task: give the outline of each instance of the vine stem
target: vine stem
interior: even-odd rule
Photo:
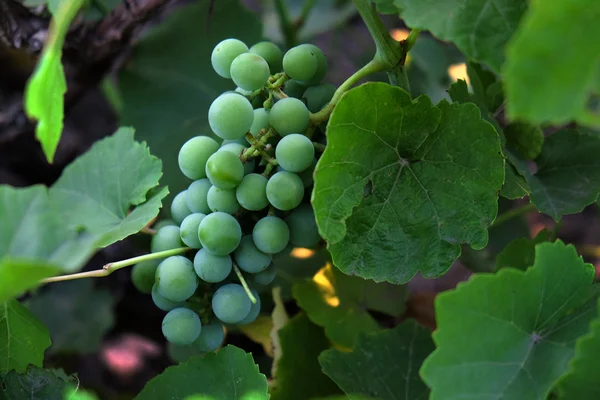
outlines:
[[[236,274],[248,296],[252,303],[255,304],[257,303],[257,300],[252,293],[245,279],[238,266],[234,263],[233,262],[233,267]]]
[[[182,248],[177,248],[154,253],[147,254],[142,256],[135,257],[120,261],[106,264],[102,269],[98,270],[46,278],[41,281],[43,283],[48,283],[72,280],[88,278],[92,278],[105,277],[120,269],[145,261],[159,259],[184,253],[191,249],[187,247]]]
[[[535,205],[532,203],[528,203],[528,204],[509,210],[499,215],[496,219],[492,224],[491,227],[495,227],[509,220],[529,212],[535,210]]]
[[[280,26],[285,39],[286,45],[290,48],[295,46],[296,40],[296,28],[290,17],[287,7],[284,0],[274,0],[276,11],[279,17]]]

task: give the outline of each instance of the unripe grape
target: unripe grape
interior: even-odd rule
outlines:
[[[211,283],[217,283],[225,280],[232,270],[232,258],[228,255],[220,256],[212,254],[205,249],[200,249],[196,254],[194,258],[194,268],[197,274],[203,281]]]
[[[274,264],[272,263],[264,270],[252,276],[253,280],[258,284],[266,286],[272,283],[276,276],[276,270]]]
[[[254,226],[252,235],[254,243],[259,250],[268,254],[275,254],[280,252],[285,249],[290,239],[290,232],[286,223],[280,218],[273,216],[267,216],[258,221]]]
[[[173,309],[178,308],[183,306],[184,302],[174,302],[166,298],[159,293],[157,284],[155,283],[152,288],[151,292],[151,296],[154,303],[158,308],[164,311],[169,311]]]
[[[197,136],[187,141],[181,148],[178,155],[178,160],[179,168],[186,177],[196,180],[205,177],[205,165],[209,157],[219,149],[218,143],[210,137],[202,136]]]
[[[181,240],[182,240],[184,244],[191,248],[199,249],[201,246],[198,236],[198,229],[199,225],[202,220],[206,215],[202,213],[193,213],[185,218],[182,223],[180,229]]]
[[[208,204],[210,208],[213,212],[222,212],[233,215],[239,211],[240,205],[236,198],[236,189],[220,189],[215,186],[212,186],[209,191],[207,196]]]
[[[317,60],[317,69],[313,77],[303,82],[302,83],[308,86],[313,86],[319,84],[324,77],[327,73],[328,68],[328,64],[327,60],[325,56],[320,48],[312,44],[303,44],[298,46],[311,52],[316,56]],[[301,81],[303,79],[298,79]]]
[[[260,132],[263,128],[266,132],[270,126],[269,121],[269,111],[263,108],[259,108],[254,110],[254,120],[252,125],[249,131],[255,138]]]
[[[312,141],[305,136],[300,134],[289,134],[280,140],[276,148],[276,158],[280,166],[286,170],[292,172],[300,172],[309,168],[313,161],[315,153]]]
[[[163,334],[168,341],[175,344],[184,345],[192,344],[199,336],[201,332],[201,321],[196,313],[186,308],[180,307],[182,308],[176,308],[168,312],[164,318],[162,324],[162,330]]]
[[[212,300],[212,309],[218,319],[226,323],[234,324],[240,322],[249,315],[252,304],[248,296],[242,286],[237,284],[227,284],[220,287],[215,293]]]
[[[176,195],[173,200],[171,204],[171,215],[173,219],[177,224],[181,224],[181,223],[186,217],[192,213],[187,204],[186,196],[187,190],[184,190]]]
[[[208,179],[204,178],[194,182],[188,187],[186,195],[186,202],[189,208],[192,212],[197,213],[209,214],[211,211],[209,207],[208,208],[207,197],[208,191],[212,185]]]
[[[201,222],[199,228],[199,236],[202,246],[208,251],[216,255],[224,256],[234,251],[238,246],[241,240],[242,234],[241,228],[237,220],[231,215],[221,212],[218,212],[207,215]]]
[[[283,52],[276,44],[267,41],[263,41],[256,44],[249,48],[249,52],[256,54],[262,57],[268,64],[270,69],[270,73],[274,74],[282,71]]]
[[[219,188],[226,189],[231,189],[236,187],[242,180],[244,176],[244,167],[242,161],[234,154],[228,151],[220,151],[212,155],[207,162],[206,171],[208,178],[213,185]]]
[[[243,137],[249,130],[253,122],[254,115],[251,103],[243,96],[234,92],[222,94],[214,100],[209,109],[208,118],[209,124],[214,133],[221,138],[231,140]]]
[[[261,251],[256,247],[251,236],[248,235],[243,237],[239,245],[234,252],[234,258],[239,268],[250,273],[256,273],[265,269],[271,262],[272,256]]]
[[[309,111],[315,113],[319,111],[330,101],[334,94],[336,90],[336,86],[329,84],[319,84],[321,85],[314,86],[307,88],[302,97],[306,101],[307,107]]]
[[[314,171],[318,162],[314,158],[311,164],[308,168],[301,172],[297,173],[297,174],[301,179],[303,183],[305,188],[308,188],[313,185],[314,181]]]
[[[158,260],[149,260],[147,261],[143,261],[137,264],[132,268],[131,275],[132,282],[136,289],[142,293],[150,294],[153,286],[155,282],[155,276],[156,270],[160,261]]]
[[[286,171],[282,171],[275,174],[268,180],[266,190],[268,201],[277,209],[285,211],[291,210],[297,207],[301,202],[304,195],[304,186],[301,179],[296,174]]]
[[[283,58],[283,68],[286,74],[293,79],[300,81],[308,81],[314,76],[317,71],[318,65],[318,61],[317,57],[310,47],[303,46],[296,46],[286,52]]]
[[[290,230],[290,241],[295,246],[308,248],[313,247],[318,244],[321,239],[315,219],[313,208],[309,205],[303,204],[294,210],[285,220]]]
[[[255,303],[251,303],[251,307],[250,310],[245,318],[238,322],[237,324],[242,325],[246,325],[251,323],[255,321],[258,316],[260,312],[261,306],[261,302],[260,297],[256,291],[257,290],[251,289],[251,292],[256,299],[258,301]]]
[[[192,345],[199,351],[208,352],[216,351],[221,345],[224,339],[224,332],[223,325],[216,319],[203,326],[200,334],[198,338]]]
[[[181,256],[171,256],[162,261],[157,268],[156,273],[156,281],[158,293],[162,296],[174,302],[178,302],[185,301],[193,295],[198,286],[198,278],[194,270],[192,262],[185,257]]]
[[[261,56],[250,53],[243,53],[234,59],[231,65],[230,73],[233,81],[237,86],[249,91],[254,91],[263,87],[269,78],[270,73],[269,66],[265,60]]]
[[[249,49],[244,43],[239,40],[230,38],[222,41],[214,48],[211,57],[211,63],[216,73],[225,78],[231,78],[230,69],[234,59],[241,54],[246,53]]]
[[[283,92],[289,97],[298,98],[296,99],[301,99],[303,95],[307,88],[308,87],[299,82],[294,80],[289,80],[284,83]]]
[[[266,194],[266,187],[268,180],[263,175],[253,173],[246,176],[244,178],[240,184],[236,189],[236,198],[240,205],[244,208],[251,211],[258,211],[264,209],[268,204],[268,200]]]
[[[245,145],[237,143],[230,143],[222,145],[219,151],[228,151],[234,154],[239,157],[246,149],[249,145],[247,141]],[[254,159],[249,159],[243,163],[244,169],[244,174],[246,175],[250,173],[254,170],[256,163]]]
[[[155,235],[152,236],[151,243],[151,252],[154,253],[182,247],[184,247],[183,243],[180,236],[180,227],[173,225],[168,225],[161,228],[156,231]]]
[[[275,103],[271,109],[269,115],[269,123],[281,136],[285,136],[291,133],[303,133],[309,125],[309,112],[304,103],[300,100],[290,97],[279,100]]]

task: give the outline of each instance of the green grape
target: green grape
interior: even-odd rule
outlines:
[[[161,228],[165,226],[171,226],[169,225],[176,226],[177,226],[177,223],[171,219],[164,219],[159,221],[154,224],[153,229],[155,229],[157,231]],[[186,194],[186,198],[187,200],[187,196]]]
[[[157,230],[155,236],[154,234],[151,240],[151,252],[155,253],[176,248],[185,247],[181,240],[180,233],[180,227],[173,225],[167,225]]]
[[[169,300],[163,296],[158,292],[158,285],[155,283],[152,288],[151,292],[151,296],[154,303],[158,308],[164,311],[169,311],[173,309],[178,308],[183,306],[184,302],[174,302]]]
[[[265,269],[271,263],[272,255],[264,253],[257,248],[254,243],[251,235],[245,235],[242,239],[239,245],[235,250],[233,254],[236,263],[240,269],[250,273],[257,273]]]
[[[244,174],[244,167],[242,162],[234,153],[227,151],[219,151],[212,155],[207,162],[206,171],[209,181],[215,186],[222,189],[233,189],[242,181]]]
[[[298,98],[296,99],[301,99],[307,87],[299,82],[294,80],[288,80],[288,81],[284,83],[283,92],[289,97]]]
[[[240,205],[236,198],[236,189],[220,189],[215,186],[212,186],[209,191],[207,196],[208,204],[210,208],[213,212],[222,212],[233,215],[239,211]]]
[[[305,46],[296,46],[286,52],[283,58],[283,69],[286,74],[293,79],[300,81],[307,81],[314,77],[318,68],[318,59],[312,49]]]
[[[181,148],[178,155],[178,162],[181,172],[187,177],[194,180],[206,177],[205,170],[206,163],[209,157],[219,149],[218,143],[210,137],[202,136],[197,136],[187,141]]]
[[[193,346],[200,351],[206,352],[210,352],[215,351],[220,347],[225,337],[224,332],[223,325],[217,320],[212,320],[211,322],[203,326],[200,335],[192,345]]]
[[[268,254],[275,254],[280,252],[285,249],[290,239],[290,232],[286,223],[280,218],[273,216],[266,216],[256,223],[253,229],[252,235],[254,243],[259,250]]]
[[[313,208],[305,203],[294,210],[285,220],[290,230],[290,240],[293,245],[298,247],[311,248],[318,244],[321,239],[315,219]]]
[[[191,344],[199,337],[202,328],[200,319],[194,311],[182,307],[180,308],[176,308],[168,312],[164,318],[162,324],[162,333],[169,342],[180,345],[187,345]]]
[[[238,87],[235,90],[235,92],[239,93],[248,98],[249,97],[253,94],[253,91],[246,90],[242,88]]]
[[[231,215],[221,212],[215,212],[204,218],[200,224],[199,229],[199,235],[200,241],[204,248],[215,255],[224,256],[234,251],[238,246],[241,240],[242,234],[241,228],[237,220]]]
[[[200,222],[205,218],[206,214],[202,213],[194,213],[185,218],[181,225],[180,230],[181,239],[185,245],[191,248],[197,249],[201,248],[201,244],[199,240],[198,234],[198,230]]]
[[[311,140],[305,136],[300,134],[289,134],[280,140],[276,147],[276,158],[280,166],[284,169],[291,172],[300,172],[305,170],[310,167],[314,159],[315,153],[314,146]]]
[[[298,173],[297,174],[301,179],[303,183],[305,188],[308,188],[313,185],[314,181],[313,175],[317,164],[317,160],[315,159],[314,158],[310,166],[306,169],[305,170]]]
[[[241,54],[233,60],[230,71],[232,79],[237,86],[249,91],[254,91],[263,87],[266,83],[270,75],[269,65],[267,63],[261,56],[251,53],[245,53]]]
[[[185,301],[193,295],[198,286],[198,278],[195,272],[192,262],[185,257],[181,256],[171,256],[162,261],[159,265],[156,272],[156,281],[158,293],[165,298],[174,302],[178,302]]]
[[[195,181],[188,187],[186,195],[186,202],[190,210],[194,213],[198,213],[209,214],[211,211],[208,205],[207,198],[208,191],[212,185],[208,179],[205,178]]]
[[[131,276],[132,282],[136,289],[142,293],[146,294],[150,294],[153,286],[155,282],[155,274],[160,260],[149,260],[147,261],[143,261],[135,265],[134,266],[131,271]]]
[[[269,123],[269,111],[263,108],[259,108],[254,110],[254,118],[253,123],[249,131],[255,138],[263,128],[266,132],[270,126]]]
[[[238,284],[227,284],[220,287],[215,293],[212,300],[212,309],[218,319],[225,323],[233,324],[237,323],[247,317],[251,309],[252,303],[242,286]]]
[[[285,136],[291,133],[303,133],[309,125],[309,112],[304,103],[300,100],[293,98],[284,98],[274,104],[269,114],[269,123],[281,136]]]
[[[221,148],[229,144],[234,143],[240,144],[244,146],[245,147],[247,147],[249,144],[245,137],[239,137],[241,138],[230,140],[226,140],[228,139],[223,140],[221,144]]]
[[[324,77],[327,73],[328,69],[328,64],[327,59],[320,48],[312,44],[303,44],[299,46],[312,52],[317,58],[317,70],[312,78],[302,83],[308,86],[313,86],[319,84]]]
[[[266,187],[268,180],[262,175],[253,173],[245,176],[239,186],[237,187],[235,192],[237,200],[242,207],[251,211],[258,211],[264,209],[268,204],[268,200],[266,194]]]
[[[208,119],[210,127],[215,134],[223,139],[237,139],[243,137],[250,128],[253,122],[254,113],[251,103],[243,96],[234,92],[229,93],[224,93],[215,99],[209,108]]]
[[[301,179],[296,174],[286,171],[281,171],[273,175],[267,182],[266,191],[267,197],[271,205],[280,210],[287,211],[296,208],[301,202],[304,195],[304,186]]]
[[[203,281],[211,283],[217,283],[226,279],[232,271],[232,261],[229,255],[220,256],[212,254],[205,249],[200,249],[196,254],[194,258],[194,268],[197,274]]]
[[[177,224],[181,224],[181,223],[186,217],[192,213],[187,204],[186,194],[188,190],[184,190],[177,194],[173,199],[171,206],[171,215],[173,219]]]
[[[259,296],[257,292],[253,289],[251,289],[251,291],[253,295],[256,299],[256,303],[251,303],[251,307],[249,312],[247,316],[236,324],[240,325],[246,325],[251,323],[255,321],[258,316],[260,312],[261,306],[261,301]]]
[[[217,44],[211,55],[211,63],[214,70],[222,77],[227,78],[231,78],[230,70],[233,60],[238,56],[248,51],[247,45],[236,39],[226,39]]]
[[[267,41],[263,41],[256,44],[250,47],[249,51],[262,57],[268,64],[270,69],[270,73],[274,74],[282,71],[283,52],[276,44]]]
[[[319,111],[330,101],[334,94],[336,90],[336,86],[329,84],[319,84],[319,85],[310,87],[305,91],[302,97],[306,101],[307,107],[309,111],[315,113]]]
[[[204,355],[207,352],[204,352],[195,348],[194,343],[190,345],[178,345],[167,341],[167,353],[169,358],[173,361],[177,363],[182,363],[188,361],[191,357]],[[201,333],[205,330],[203,325]]]
[[[266,286],[272,283],[275,278],[276,274],[276,270],[274,265],[272,262],[266,269],[258,273],[253,275],[253,280],[258,284]]]
[[[243,152],[248,147],[248,143],[246,141],[246,145],[235,143],[229,143],[222,146],[218,151],[228,151],[236,155],[236,156],[240,156]],[[254,170],[255,166],[255,159],[250,159],[243,163],[244,169],[244,174],[246,175],[250,173]]]

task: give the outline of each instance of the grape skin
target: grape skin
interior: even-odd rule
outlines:
[[[150,294],[155,281],[155,274],[160,260],[146,260],[148,261],[143,261],[137,264],[132,268],[131,275],[132,282],[136,289],[142,293],[146,294]]]
[[[232,261],[230,255],[220,256],[212,254],[205,249],[201,249],[196,254],[194,258],[194,269],[199,278],[206,282],[213,283],[217,283],[226,279],[232,271]]]
[[[152,236],[151,245],[151,252],[153,253],[184,247],[180,234],[180,227],[173,225],[167,225],[157,230],[156,234]]]
[[[266,194],[266,187],[268,180],[262,175],[253,173],[245,176],[240,184],[236,189],[236,198],[240,205],[244,208],[251,211],[258,211],[263,209],[268,206],[268,200]]]
[[[290,238],[290,232],[286,223],[280,218],[273,216],[267,216],[258,221],[253,228],[252,236],[255,246],[261,251],[268,254],[275,254],[283,251],[289,242]]]
[[[232,140],[242,138],[249,130],[253,122],[254,114],[252,105],[245,97],[235,92],[222,94],[214,100],[209,109],[208,116],[209,125],[214,133],[223,139],[227,139]]]
[[[258,249],[255,245],[251,235],[245,235],[242,239],[239,245],[234,252],[234,258],[239,268],[250,273],[257,273],[268,267],[272,260],[272,255],[264,253]]]
[[[188,178],[195,180],[206,177],[205,170],[206,163],[209,157],[219,149],[219,146],[217,142],[211,138],[204,136],[197,136],[187,141],[181,148],[178,155],[178,164],[181,171]]]
[[[229,151],[237,156],[241,156],[243,152],[249,145],[244,145],[237,143],[229,143],[223,145],[218,151]],[[255,166],[255,159],[250,159],[243,163],[244,171],[245,176],[250,173],[254,170]]]
[[[181,224],[184,219],[192,213],[187,204],[186,194],[188,190],[184,190],[177,194],[173,199],[171,206],[171,215],[173,219],[177,224]]]
[[[311,140],[305,136],[300,134],[289,134],[280,140],[276,148],[276,158],[283,169],[292,172],[301,172],[309,168],[314,158],[315,154],[314,146]]]
[[[221,345],[224,339],[224,332],[222,324],[217,320],[212,320],[211,322],[203,326],[201,332],[199,336],[194,342],[192,346],[200,351],[205,352],[209,352],[216,351]]]
[[[208,193],[207,199],[210,209],[214,212],[224,212],[228,214],[232,215],[238,212],[240,208],[240,204],[238,202],[236,198],[236,189],[220,189],[214,186],[212,186]]]
[[[268,180],[266,190],[267,197],[271,205],[280,210],[287,211],[296,208],[301,202],[304,195],[304,186],[301,179],[296,174],[286,171],[282,171],[276,173]]]
[[[168,312],[164,318],[162,324],[162,330],[163,334],[168,341],[175,344],[184,345],[192,344],[199,336],[202,328],[200,319],[196,313],[186,308],[176,308]]]
[[[305,46],[296,46],[286,52],[283,58],[283,69],[286,74],[293,79],[300,81],[308,81],[314,76],[318,68],[318,59],[312,49]]]
[[[317,69],[313,77],[308,80],[301,82],[307,86],[313,86],[319,84],[324,77],[327,73],[328,68],[328,64],[327,59],[320,48],[312,44],[307,43],[297,46],[302,48],[307,49],[315,55],[317,59]]]
[[[235,84],[244,90],[253,91],[260,89],[265,85],[270,75],[270,71],[268,63],[260,56],[252,53],[243,53],[234,59],[231,65],[230,74]]]
[[[220,287],[215,293],[212,300],[212,309],[218,319],[226,323],[234,324],[242,320],[248,316],[251,309],[252,304],[242,286],[238,284],[227,284]]]
[[[307,88],[308,87],[299,82],[294,80],[290,80],[284,83],[283,92],[289,97],[297,98],[298,99],[302,98],[303,94]]]
[[[315,157],[309,167],[303,171],[296,174],[301,178],[305,188],[308,188],[313,185],[314,181],[314,171],[316,167],[317,163],[317,161]]]
[[[176,308],[183,306],[184,302],[174,302],[167,299],[158,292],[158,287],[156,283],[155,283],[152,288],[151,292],[151,296],[154,303],[158,308],[164,311],[169,311]]]
[[[156,272],[156,281],[158,293],[165,298],[174,302],[178,302],[185,301],[193,295],[198,286],[198,278],[194,270],[192,262],[185,257],[181,256],[171,256],[162,261],[159,265]]]
[[[207,198],[208,191],[212,185],[208,179],[204,178],[193,182],[190,185],[187,190],[186,197],[186,203],[189,209],[194,213],[198,213],[209,214],[211,211],[208,205]]]
[[[253,275],[254,282],[258,284],[266,286],[272,283],[275,278],[276,274],[276,270],[274,264],[272,263],[264,270],[258,273]]]
[[[269,123],[282,137],[292,133],[303,133],[309,125],[309,112],[304,103],[300,100],[289,97],[280,100],[275,103],[271,109],[269,115]]]
[[[309,205],[303,204],[294,210],[285,220],[290,230],[290,240],[293,245],[299,247],[311,248],[318,244],[321,239],[315,219],[313,208]]]
[[[200,224],[199,229],[199,234],[200,242],[206,250],[216,255],[224,256],[234,251],[238,246],[241,240],[242,234],[241,228],[238,221],[231,215],[221,212],[215,212],[204,218]]]
[[[202,213],[194,213],[185,218],[181,225],[180,230],[181,239],[185,245],[191,248],[198,249],[201,247],[201,244],[198,237],[198,229],[199,225],[202,220],[206,215]]]
[[[251,307],[249,312],[247,316],[245,318],[238,322],[239,325],[246,325],[251,323],[255,321],[258,316],[260,312],[261,306],[261,302],[260,297],[256,291],[257,290],[251,289],[251,292],[256,299],[256,303],[251,303]]]
[[[270,73],[274,74],[282,71],[283,52],[276,44],[266,41],[256,43],[256,44],[249,48],[249,52],[256,54],[262,57],[268,64],[270,69]]]
[[[234,154],[228,151],[221,151],[213,154],[209,159],[206,166],[206,171],[209,181],[215,186],[222,189],[233,189],[242,181],[244,174],[244,166],[240,159]]]
[[[225,39],[215,46],[211,55],[211,63],[215,71],[222,77],[229,79],[231,78],[230,70],[233,60],[238,56],[248,51],[249,50],[246,44],[237,39],[229,38],[231,39]]]
[[[249,131],[255,138],[260,132],[263,128],[266,132],[270,126],[269,123],[269,111],[263,108],[259,108],[254,110],[254,118],[253,123]]]
[[[329,84],[319,84],[321,85],[314,86],[307,88],[302,97],[305,99],[309,111],[315,113],[319,111],[328,103],[329,103],[334,94],[336,90],[336,86]]]

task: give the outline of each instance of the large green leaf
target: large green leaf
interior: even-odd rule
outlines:
[[[168,368],[160,375],[149,381],[136,400],[187,400],[198,395],[198,399],[256,400],[268,400],[266,377],[259,372],[258,367],[254,362],[251,355],[238,348],[228,345],[217,353],[209,353],[203,357],[194,357],[184,363]]]
[[[579,257],[574,247],[558,241],[554,243],[543,243],[537,246],[534,266],[524,271],[505,267],[495,274],[478,274],[455,290],[440,294],[435,301],[437,329],[433,336],[438,348],[425,362],[421,370],[422,377],[432,389],[431,399],[464,398],[490,399],[495,398],[534,400],[545,400],[554,384],[567,370],[568,363],[575,353],[575,340],[588,331],[590,321],[596,316],[595,291],[593,287],[594,268]]]
[[[394,4],[401,10],[401,16],[409,27],[430,30],[437,38],[455,43],[460,50],[470,58],[488,65],[496,72],[500,71],[503,61],[503,54],[502,49],[517,28],[519,22],[527,7],[527,1],[522,0],[395,0]]]
[[[211,66],[211,52],[219,41],[231,37],[245,41],[249,46],[260,40],[261,27],[258,17],[247,10],[236,0],[215,1],[212,10],[210,1],[202,1],[179,8],[137,43],[130,59],[120,75],[119,84],[124,103],[122,122],[136,127],[138,139],[146,140],[154,154],[163,160],[164,181],[175,194],[189,185],[190,181],[180,173],[177,161],[179,149],[183,143],[193,136],[210,134],[207,118],[209,105],[221,93],[235,88],[232,82],[218,76]]]
[[[600,47],[597,42],[600,37],[600,2],[593,0],[564,0],[562,1],[541,1],[531,2],[531,7],[515,35],[507,47],[507,60],[504,70],[506,87],[508,116],[512,119],[522,119],[537,124],[547,122],[557,124],[567,123],[573,120],[600,128],[600,111],[591,109],[591,96],[600,94],[599,74],[600,68]]]
[[[10,372],[4,376],[0,376],[0,399],[5,400],[74,400],[67,395],[72,390],[73,382],[69,382],[69,377],[61,370],[50,370],[33,367],[29,367],[26,372],[22,373]]]
[[[348,91],[334,109],[328,127],[328,145],[317,166],[312,200],[320,233],[328,241],[334,264],[345,273],[381,281],[399,283],[408,282],[420,269],[425,277],[439,276],[447,270],[460,253],[460,243],[467,243],[478,250],[486,246],[488,238],[487,228],[497,214],[497,197],[504,180],[504,162],[497,133],[491,125],[481,119],[479,109],[472,103],[460,104],[443,101],[434,107],[427,97],[422,96],[413,101],[404,90],[382,83],[369,83]]]
[[[97,143],[85,154],[69,165],[50,190],[50,198],[60,209],[64,223],[74,229],[83,228],[100,238],[97,246],[104,247],[109,245],[139,231],[158,215],[162,200],[168,193],[166,188],[149,195],[149,191],[157,186],[161,175],[161,161],[151,155],[147,146],[134,140],[134,131],[130,128],[121,128],[113,135]],[[129,212],[131,206],[136,208]]]
[[[496,257],[496,269],[508,267],[524,270],[533,265],[535,258],[535,248],[537,244],[550,240],[551,235],[549,231],[544,229],[538,233],[535,238],[524,237],[520,237],[510,242]]]
[[[340,393],[339,389],[331,379],[322,372],[318,360],[319,354],[330,347],[330,343],[325,336],[322,328],[315,325],[303,314],[299,314],[291,320],[279,332],[282,355],[278,362],[274,383],[271,387],[271,400],[302,400],[311,399],[318,396],[325,396]]]
[[[315,274],[312,280],[296,283],[293,288],[294,297],[300,307],[304,309],[310,319],[318,325],[324,327],[327,337],[335,343],[346,348],[352,348],[356,337],[361,333],[373,331],[379,329],[379,323],[369,314],[368,310],[372,310],[396,317],[404,313],[406,293],[404,287],[385,283],[376,283],[372,281],[346,275],[330,264],[328,264]]]
[[[24,372],[30,364],[41,367],[43,362],[44,353],[51,343],[48,331],[36,318],[34,315],[16,300],[10,300],[0,304],[0,374],[6,372],[13,370],[20,372]]]
[[[98,349],[106,332],[111,328],[114,322],[113,309],[116,301],[108,290],[94,288],[92,281],[88,280],[75,281],[56,283],[47,290],[31,298],[27,303],[29,310],[49,329],[52,340],[50,351],[54,353],[63,352],[89,353]]]
[[[429,391],[419,376],[419,369],[422,362],[434,349],[434,345],[428,330],[413,321],[409,321],[397,326],[393,329],[359,335],[354,350],[349,353],[333,349],[328,350],[322,353],[319,359],[324,371],[328,375],[352,398],[357,395],[362,395],[381,400],[423,400],[428,398]]]

